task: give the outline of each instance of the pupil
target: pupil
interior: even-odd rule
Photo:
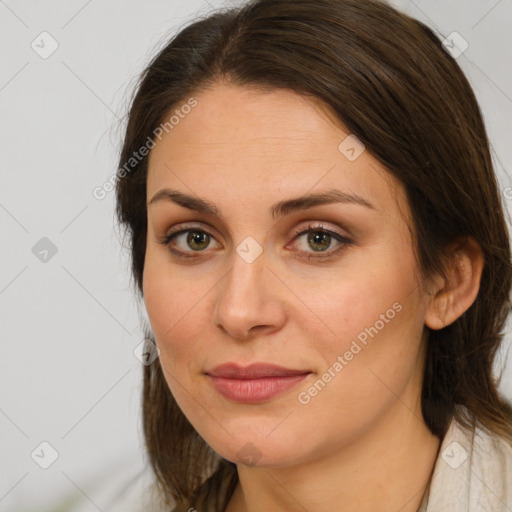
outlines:
[[[201,249],[208,246],[208,240],[206,237],[210,236],[209,235],[205,233],[195,232],[190,232],[188,236],[187,237],[187,242],[189,245],[198,243],[201,247],[198,248]],[[203,246],[201,246],[201,239],[205,240],[206,238],[206,244]],[[199,249],[194,249],[195,248],[191,246],[192,249],[197,250]]]
[[[327,233],[318,232],[314,233],[310,233],[308,237],[308,242],[318,243],[322,243],[322,241],[327,241],[327,243],[324,243],[320,250],[321,252],[329,247],[329,241],[328,237],[330,237],[331,236]]]

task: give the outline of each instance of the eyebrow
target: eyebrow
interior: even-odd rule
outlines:
[[[303,210],[326,204],[341,203],[347,203],[360,205],[370,209],[377,210],[377,208],[368,200],[356,194],[344,192],[334,189],[321,192],[309,194],[277,202],[271,206],[269,212],[273,218],[277,218],[282,217],[292,212]],[[158,191],[148,203],[148,206],[164,200],[173,202],[185,208],[201,213],[215,216],[223,220],[221,212],[214,204],[196,196],[191,196],[174,189],[165,188]]]

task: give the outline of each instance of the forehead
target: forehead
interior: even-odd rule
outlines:
[[[352,161],[340,148],[351,134],[326,105],[316,98],[302,96],[287,90],[262,90],[225,84],[217,84],[194,96],[198,104],[165,134],[150,153],[147,190],[148,199],[162,188],[172,187],[220,202],[226,197],[265,203],[314,191],[334,188],[366,197],[380,210],[396,209],[396,200],[406,201],[402,186],[366,149]],[[357,153],[361,152],[361,146],[355,146]]]

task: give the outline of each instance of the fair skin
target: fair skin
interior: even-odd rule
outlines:
[[[418,510],[441,443],[429,430],[422,417],[420,400],[426,339],[423,326],[438,330],[458,318],[476,299],[483,262],[482,250],[472,241],[454,251],[453,280],[434,279],[430,294],[419,286],[411,239],[402,212],[410,221],[410,212],[402,185],[366,150],[352,162],[337,147],[350,134],[319,102],[288,91],[262,91],[220,83],[194,96],[199,103],[150,151],[147,187],[147,202],[164,187],[212,202],[223,216],[196,212],[165,199],[148,204],[148,231],[143,280],[144,298],[167,383],[181,409],[202,438],[222,457],[236,463],[240,481],[227,508],[228,512],[288,511],[411,512]],[[243,365],[256,361],[312,371],[299,385],[261,404],[231,402],[214,388],[204,370],[230,360]],[[330,203],[272,218],[269,209],[275,202],[332,189],[358,195],[375,205],[372,209],[356,203]],[[378,325],[377,332],[360,351],[316,394],[307,392],[367,328]],[[310,225],[339,233],[353,242],[334,252],[342,244],[333,237],[308,241],[308,235],[294,236]],[[188,260],[174,255],[159,240],[172,228],[203,232],[187,242],[187,233],[178,236],[168,246],[193,257]],[[235,249],[250,235],[263,252],[249,264]],[[248,451],[255,456],[250,466],[242,455]],[[306,404],[297,400],[300,393],[311,398]]]

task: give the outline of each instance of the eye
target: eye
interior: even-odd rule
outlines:
[[[194,255],[186,254],[187,252],[203,252],[208,246],[213,237],[211,234],[201,229],[183,229],[166,235],[157,241],[167,246],[170,252],[179,257],[190,258],[194,257]],[[174,247],[179,245],[180,241],[183,245],[182,248],[176,249]],[[192,249],[192,251],[186,249]]]
[[[313,253],[303,250],[299,252],[306,253],[305,259],[325,259],[330,258],[337,254],[347,246],[354,243],[353,241],[337,232],[332,230],[327,229],[322,225],[308,225],[307,228],[299,230],[299,232],[295,234],[294,239],[295,240],[299,239],[305,235],[309,235],[305,239],[306,248],[311,246],[313,249]],[[330,249],[333,239],[339,244],[335,249]]]
[[[292,242],[306,235],[305,243],[314,250],[313,251],[301,250],[299,252],[307,255],[305,256],[299,256],[308,259],[326,259],[331,257],[353,243],[353,241],[335,231],[327,229],[322,225],[308,225],[305,229],[299,230],[294,236]],[[172,254],[179,258],[194,258],[200,255],[192,253],[204,253],[211,241],[216,239],[210,233],[198,228],[191,228],[187,229],[183,229],[172,232],[158,239],[158,242],[166,246]],[[333,249],[330,249],[334,238],[338,246]],[[180,242],[182,245],[180,249]]]

